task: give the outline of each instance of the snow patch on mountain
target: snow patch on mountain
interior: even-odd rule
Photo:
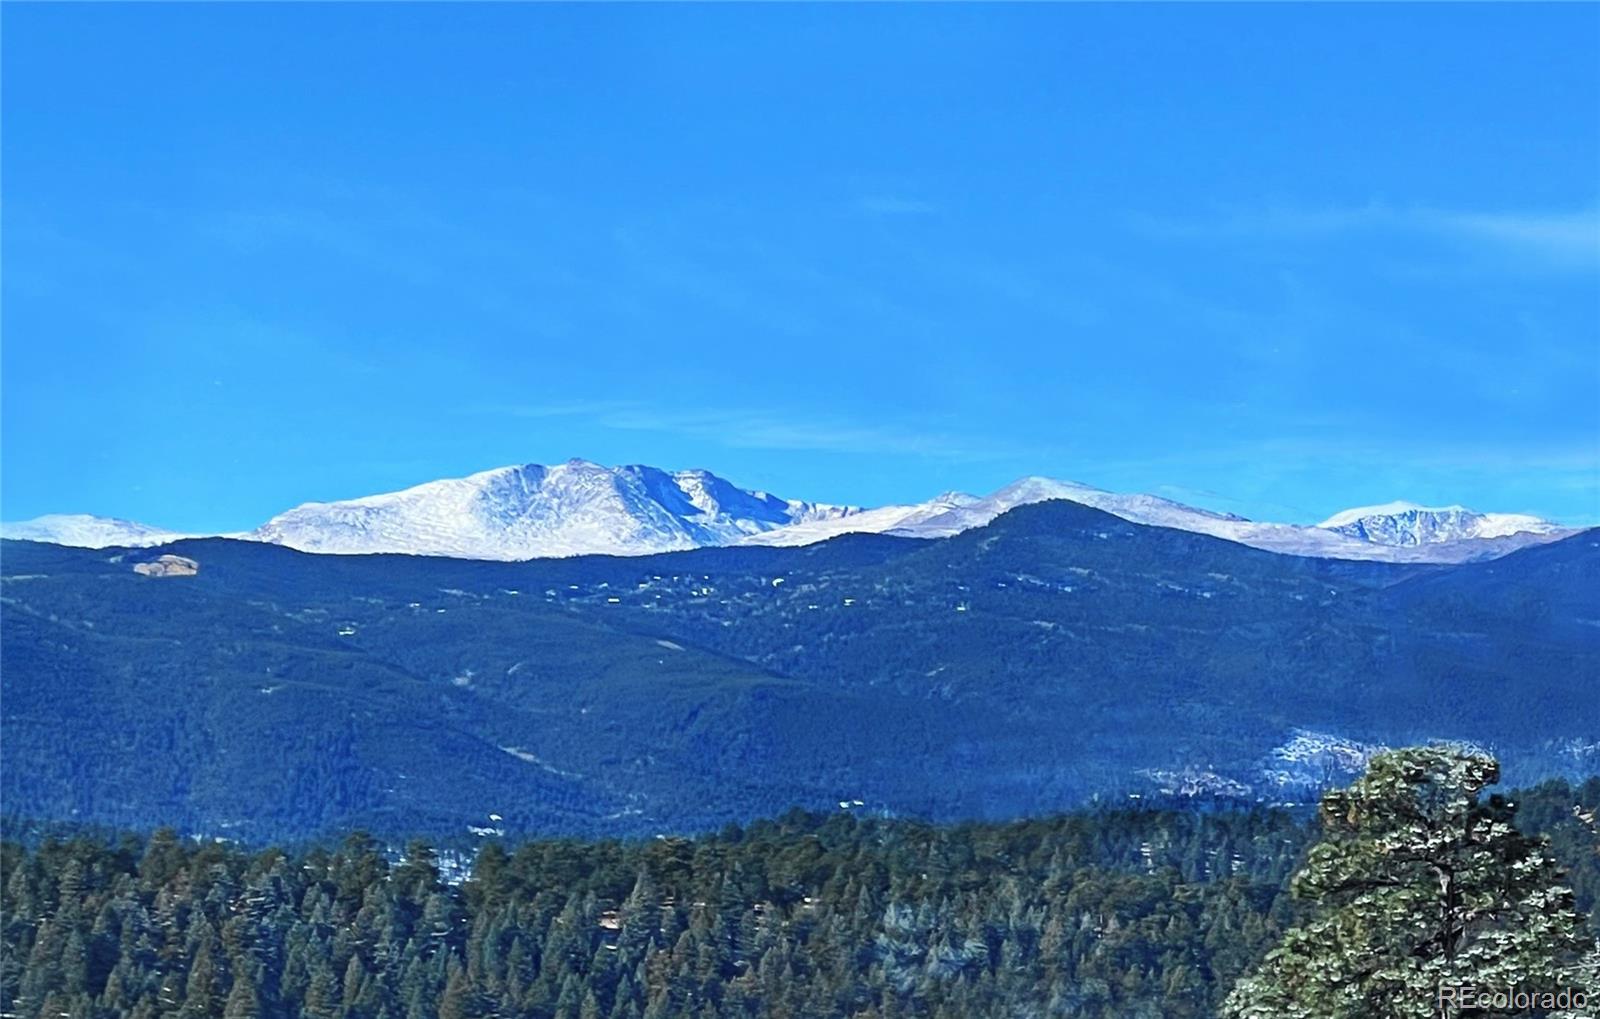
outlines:
[[[83,514],[51,514],[24,521],[0,524],[0,537],[86,548],[125,547],[150,547],[193,536],[127,520]]]
[[[1369,744],[1339,736],[1297,728],[1284,743],[1275,748],[1261,768],[1261,777],[1269,788],[1314,793],[1346,782],[1364,772],[1373,756],[1390,748],[1380,744]]]
[[[1189,765],[1175,769],[1144,769],[1136,773],[1154,783],[1163,795],[1190,798],[1215,797],[1240,799],[1249,796],[1252,791],[1250,785],[1217,773],[1210,769]]]

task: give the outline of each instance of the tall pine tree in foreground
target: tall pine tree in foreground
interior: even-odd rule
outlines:
[[[1483,754],[1438,746],[1388,752],[1373,759],[1366,774],[1348,789],[1327,794],[1321,806],[1324,835],[1294,879],[1293,891],[1314,906],[1311,918],[1287,932],[1256,973],[1240,981],[1225,1003],[1224,1014],[1239,1019],[1428,1019],[1441,1015],[1530,1015],[1528,1010],[1458,1012],[1440,1004],[1441,985],[1552,991],[1576,986],[1600,999],[1582,956],[1595,950],[1543,840],[1524,835],[1513,826],[1514,805],[1497,795],[1481,801],[1480,792],[1498,781],[1497,761]]]

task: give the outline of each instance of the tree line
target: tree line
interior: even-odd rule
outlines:
[[[8,841],[0,849],[0,1002],[11,1017],[166,1019],[462,1019],[503,1015],[547,1019],[769,1019],[1015,1016],[1173,1018],[1239,1015],[1367,1016],[1379,996],[1345,1000],[1305,976],[1338,964],[1317,955],[1328,924],[1346,932],[1344,961],[1359,969],[1359,952],[1411,951],[1438,932],[1436,927],[1357,945],[1385,908],[1397,923],[1421,900],[1340,898],[1411,881],[1429,862],[1394,863],[1374,848],[1406,810],[1439,799],[1438,814],[1411,834],[1470,823],[1460,893],[1467,902],[1491,884],[1523,910],[1543,905],[1551,920],[1538,959],[1578,959],[1595,938],[1600,862],[1590,821],[1600,801],[1600,782],[1547,784],[1509,799],[1480,802],[1473,784],[1488,778],[1410,762],[1410,768],[1330,797],[1319,820],[1270,811],[1105,810],[1003,824],[936,826],[842,814],[793,814],[704,837],[619,841],[540,840],[482,847],[464,881],[451,878],[430,846],[416,841],[397,852],[358,832],[334,847],[250,849],[158,831],[145,838]],[[1444,933],[1454,953],[1478,951],[1495,921],[1467,915]],[[1528,960],[1529,946],[1509,946],[1502,955]],[[1470,842],[1485,831],[1496,840],[1490,849]],[[1501,881],[1508,866],[1521,883]]]

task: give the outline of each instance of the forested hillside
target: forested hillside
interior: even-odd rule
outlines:
[[[50,842],[31,850],[5,844],[0,1002],[21,1017],[193,1016],[379,1019],[666,1017],[970,1017],[1032,1015],[1166,1019],[1210,1016],[1235,980],[1273,944],[1298,907],[1283,889],[1316,829],[1281,812],[1111,811],[1005,824],[948,827],[797,814],[704,838],[614,842],[545,841],[485,846],[465,884],[443,883],[427,846],[414,842],[399,862],[367,836],[352,836],[334,851],[248,851],[157,834],[147,840]],[[1550,835],[1583,911],[1593,916],[1600,879],[1595,837],[1572,810],[1600,806],[1599,778],[1578,789],[1556,782],[1516,796],[1524,825]]]
[[[88,550],[10,541],[3,548],[3,799],[7,811],[32,817],[279,840],[360,827],[391,834],[463,835],[470,826],[524,834],[622,835],[713,830],[727,822],[858,801],[865,811],[943,820],[1016,817],[1167,787],[1266,802],[1311,801],[1322,784],[1360,767],[1360,745],[1459,738],[1495,750],[1513,782],[1595,771],[1600,709],[1594,690],[1600,639],[1600,544],[1592,532],[1481,564],[1447,567],[1396,566],[1279,556],[1201,535],[1141,526],[1069,502],[1023,506],[984,528],[935,542],[856,535],[801,549],[712,549],[656,556],[489,563],[401,556],[314,556],[250,542],[203,539],[151,550]],[[166,553],[193,559],[197,575],[150,577],[134,570]]]

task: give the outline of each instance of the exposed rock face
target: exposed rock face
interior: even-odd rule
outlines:
[[[199,562],[186,557],[165,553],[153,561],[137,563],[133,567],[134,572],[151,577],[179,577],[196,575],[199,570]]]

